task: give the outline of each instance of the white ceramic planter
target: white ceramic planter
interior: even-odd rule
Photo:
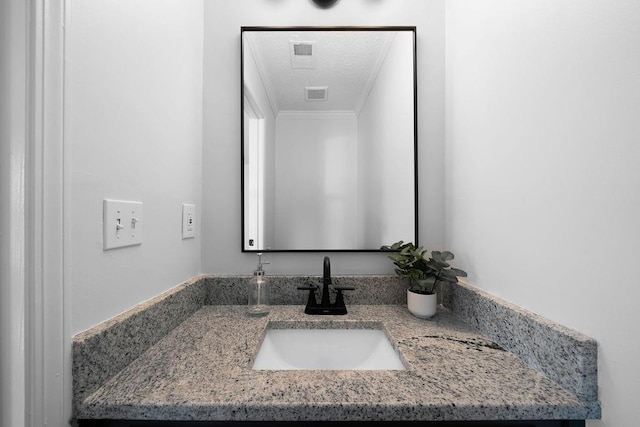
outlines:
[[[437,307],[437,294],[433,294],[427,295],[415,293],[407,289],[407,303],[408,309],[412,315],[424,319],[432,317],[436,313]]]

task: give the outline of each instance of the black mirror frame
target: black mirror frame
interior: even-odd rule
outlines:
[[[240,157],[241,189],[241,253],[286,252],[286,253],[307,252],[315,253],[324,252],[339,253],[343,252],[352,253],[372,253],[389,251],[383,247],[379,249],[245,249],[245,242],[244,164],[244,108],[243,104],[244,90],[244,52],[243,33],[250,31],[256,32],[263,31],[411,31],[413,35],[413,75],[414,147],[414,243],[418,247],[419,227],[418,204],[418,120],[417,75],[417,34],[415,26],[374,26],[370,27],[362,26],[297,26],[283,27],[277,26],[273,27],[265,26],[242,26],[240,33],[240,97],[241,153]]]

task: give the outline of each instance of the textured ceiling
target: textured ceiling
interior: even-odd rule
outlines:
[[[358,113],[365,99],[392,40],[395,32],[379,31],[257,31],[244,33],[250,49],[245,49],[245,55],[252,54],[258,66],[273,109],[276,114],[283,111],[349,111]],[[291,64],[290,41],[314,42],[315,69],[294,69]],[[305,101],[305,86],[328,86],[328,99],[324,101]]]

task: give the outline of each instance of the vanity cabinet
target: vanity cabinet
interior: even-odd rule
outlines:
[[[268,422],[261,422],[189,421],[177,422],[167,421],[137,421],[115,420],[79,420],[79,427],[337,427],[345,425],[367,427],[585,427],[585,421],[579,420],[556,420],[534,421],[433,421],[415,422],[403,421],[399,422],[371,421],[353,422],[339,421],[318,421]]]

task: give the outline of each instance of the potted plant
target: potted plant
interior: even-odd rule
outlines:
[[[415,316],[421,318],[428,318],[436,314],[437,300],[436,290],[440,283],[458,283],[458,277],[466,277],[467,273],[460,269],[451,267],[448,261],[454,260],[454,254],[448,251],[432,251],[430,255],[423,247],[416,247],[411,243],[406,243],[399,241],[390,246],[389,250],[398,252],[389,256],[396,267],[395,271],[398,276],[408,277],[409,281],[409,287],[407,291],[407,303],[409,311]]]

